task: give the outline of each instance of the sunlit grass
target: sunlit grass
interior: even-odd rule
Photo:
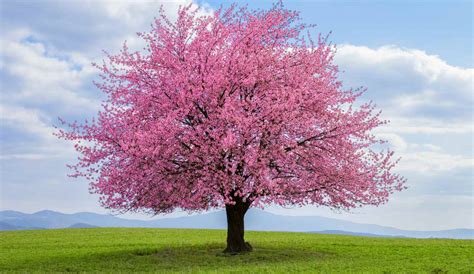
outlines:
[[[254,252],[236,256],[224,256],[221,252],[225,247],[225,230],[112,228],[95,228],[93,229],[73,229],[0,232],[0,271],[29,272],[63,272],[68,271],[121,272],[142,271],[165,272],[241,272],[326,272],[434,272],[438,273],[451,272],[474,272],[474,241],[470,240],[384,238],[375,238],[297,233],[261,232],[246,232],[246,239],[254,246]]]

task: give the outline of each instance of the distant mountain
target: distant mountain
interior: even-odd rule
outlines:
[[[49,210],[45,210],[31,214],[27,214],[15,211],[0,211],[0,230],[11,230],[17,227],[30,228],[65,228],[78,226],[99,227],[137,227],[160,228],[195,228],[226,229],[225,211],[221,211],[197,215],[175,218],[168,218],[148,221],[123,219],[115,216],[84,212],[71,214],[66,214]],[[285,216],[272,214],[258,209],[250,209],[246,216],[246,229],[251,230],[278,231],[311,232],[338,234],[369,236],[428,238],[474,239],[474,229],[459,229],[436,231],[416,231],[402,230],[390,227],[368,224],[363,224],[330,218],[315,216]]]
[[[31,227],[17,226],[4,222],[0,222],[0,231],[3,230],[27,230],[38,229],[42,229],[44,228],[36,227]]]
[[[107,227],[153,227],[149,225],[148,226],[146,221],[121,219],[111,215],[105,215],[85,212],[70,214],[66,214],[48,210],[44,210],[31,214],[27,214],[14,211],[0,211],[0,221],[16,226],[27,227],[57,228],[65,228],[78,223],[83,223],[96,226]]]
[[[321,231],[309,232],[311,233],[322,234],[326,234],[345,235],[355,236],[374,237],[387,237],[402,238],[406,238],[402,236],[395,236],[381,235],[369,233],[355,232],[344,231],[338,230],[323,230],[325,231]]]
[[[78,223],[74,224],[68,227],[69,228],[96,228],[99,226],[96,226],[84,223]]]

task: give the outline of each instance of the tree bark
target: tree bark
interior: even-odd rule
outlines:
[[[248,252],[252,251],[252,247],[249,243],[244,241],[244,217],[250,205],[250,202],[245,202],[238,200],[235,205],[226,205],[227,225],[228,226],[227,233],[227,246],[223,253],[236,254]]]

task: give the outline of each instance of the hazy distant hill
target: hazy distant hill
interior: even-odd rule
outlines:
[[[344,231],[338,230],[324,230],[322,231],[318,231],[312,232],[310,233],[325,234],[345,235],[356,236],[375,237],[386,237],[403,238],[407,238],[403,236],[397,236],[381,235],[369,233],[355,232]]]
[[[10,230],[34,228],[57,228],[80,227],[145,227],[168,228],[199,228],[222,229],[226,228],[226,220],[224,211],[174,218],[170,218],[146,221],[123,219],[115,216],[84,212],[80,213],[68,214],[53,211],[45,210],[31,214],[27,214],[15,211],[0,211],[0,230]],[[258,209],[251,209],[246,216],[246,229],[252,230],[313,232],[323,232],[335,234],[361,235],[368,236],[390,236],[424,238],[443,238],[474,239],[474,229],[457,229],[437,231],[416,231],[402,230],[390,227],[368,224],[362,224],[330,218],[315,216],[285,216],[272,214]]]
[[[38,227],[31,227],[17,226],[4,222],[0,222],[0,230],[23,230],[38,229],[42,229]]]
[[[78,223],[74,224],[66,228],[95,228],[99,226],[90,225],[90,224],[81,223]]]

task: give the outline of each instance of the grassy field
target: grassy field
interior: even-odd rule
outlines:
[[[381,272],[470,273],[474,272],[474,241],[470,240],[374,238],[298,233],[260,232],[246,232],[246,238],[254,247],[254,252],[236,256],[224,256],[220,253],[224,248],[225,231],[218,230],[165,229],[108,228],[96,228],[92,229],[73,229],[0,232],[0,272],[66,272],[70,271],[121,272],[142,271],[165,272],[212,272],[219,273],[234,272],[261,273],[316,272],[332,273],[337,272]]]

